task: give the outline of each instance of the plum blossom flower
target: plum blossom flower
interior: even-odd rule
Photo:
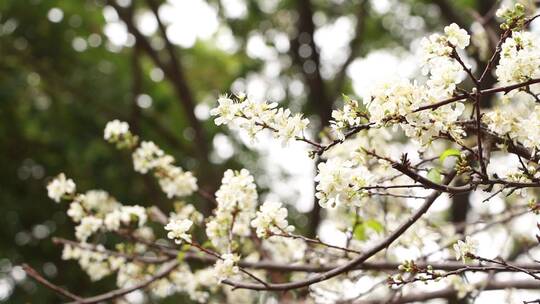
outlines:
[[[74,194],[76,189],[76,185],[72,179],[67,179],[64,173],[60,173],[57,177],[50,182],[47,187],[48,196],[56,202],[60,202],[63,196],[67,195]]]
[[[469,254],[475,254],[478,246],[478,242],[474,240],[469,236],[467,236],[465,240],[465,242],[459,239],[457,243],[453,245],[453,248],[455,252],[456,260],[460,260],[460,259],[465,263],[467,259]]]
[[[223,281],[239,272],[239,268],[237,265],[238,260],[239,262],[239,258],[236,254],[228,253],[222,255],[220,259],[215,263],[214,268],[215,274],[219,282]]]
[[[279,234],[285,232],[289,232],[295,229],[294,227],[289,225],[287,219],[288,212],[286,208],[282,207],[282,204],[278,202],[273,202],[269,201],[264,203],[260,208],[260,211],[258,211],[256,217],[251,222],[252,227],[256,228],[256,232],[258,237],[264,238],[268,237],[268,234],[271,233]]]
[[[175,243],[179,244],[183,241],[190,243],[191,241],[191,236],[188,232],[191,227],[193,223],[190,219],[177,219],[176,220],[172,220],[165,226],[165,230],[169,231],[167,235],[168,239],[174,239]]]
[[[125,135],[129,132],[129,126],[127,122],[123,122],[116,119],[107,123],[105,128],[104,131],[104,139],[108,141],[114,141]]]
[[[85,243],[90,236],[101,228],[103,221],[102,219],[92,216],[83,217],[80,223],[75,229],[75,234],[78,240],[84,243]]]
[[[463,49],[468,46],[470,41],[470,37],[466,30],[463,29],[459,27],[456,23],[453,23],[443,28],[449,43],[456,47],[460,49]]]

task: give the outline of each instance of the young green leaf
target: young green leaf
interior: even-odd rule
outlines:
[[[459,150],[452,148],[445,150],[440,156],[439,158],[441,163],[443,163],[446,158],[450,156],[459,157],[460,157],[461,153]]]
[[[430,169],[427,175],[427,178],[433,182],[437,183],[441,183],[442,179],[440,171],[436,168],[431,168],[433,169]]]
[[[368,227],[378,233],[382,233],[384,230],[384,226],[378,221],[374,219],[370,219],[365,222],[365,226]]]
[[[353,235],[355,239],[360,240],[366,240],[367,238],[366,234],[365,227],[363,224],[359,224],[354,228]]]

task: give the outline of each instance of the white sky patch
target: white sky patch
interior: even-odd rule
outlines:
[[[103,15],[107,23],[108,22],[115,22],[119,20],[119,17],[116,11],[113,7],[109,6],[105,6],[103,10]]]
[[[204,103],[200,103],[195,106],[194,113],[197,118],[198,119],[204,121],[204,120],[208,120],[210,117],[210,107],[208,104]]]
[[[341,65],[346,59],[350,51],[348,46],[354,34],[354,23],[353,18],[347,16],[343,16],[336,19],[335,23],[329,23],[316,30],[314,34],[314,40],[317,46],[320,50],[321,60],[322,66],[320,71],[328,77],[334,74]]]
[[[116,46],[122,46],[127,44],[129,39],[128,38],[129,36],[126,25],[122,22],[119,21],[115,22],[111,22],[107,23],[104,27],[104,33],[112,44]]]
[[[370,5],[373,9],[373,10],[379,14],[385,14],[390,10],[391,6],[391,4],[389,0],[372,0],[370,1]]]
[[[259,59],[268,60],[276,58],[277,55],[275,49],[267,45],[265,41],[263,36],[259,33],[254,33],[249,36],[247,44],[247,53],[249,57]]]
[[[182,0],[170,0],[159,8],[159,16],[167,26],[167,36],[173,43],[185,48],[192,47],[198,39],[209,39],[218,29],[218,22],[217,13],[214,7],[201,0],[192,0],[188,1]]]
[[[236,40],[230,28],[225,26],[220,26],[220,27],[216,34],[215,35],[215,46],[219,49],[226,52],[230,53],[234,53],[238,51],[239,45]]]
[[[221,0],[221,3],[224,10],[224,15],[228,18],[235,19],[239,19],[244,18],[247,14],[247,8],[246,4],[244,0]]]
[[[368,57],[356,59],[350,66],[347,72],[353,83],[353,88],[356,94],[360,96],[364,94],[377,83],[390,79],[411,77],[417,69],[412,55],[408,55],[403,58],[396,55],[387,50],[380,50],[369,53]]]
[[[225,135],[221,133],[219,133],[214,136],[213,140],[213,144],[216,155],[219,160],[226,160],[233,156],[234,154],[234,148],[230,139]]]
[[[143,12],[138,12],[135,17],[135,21],[137,25],[137,27],[143,35],[149,36],[153,34],[157,31],[158,27],[158,23],[157,20],[154,15],[151,11],[141,11]]]
[[[248,75],[246,83],[246,92],[253,100],[262,101],[266,99],[266,95],[269,87],[269,82],[261,75],[254,73]]]
[[[321,240],[329,244],[336,246],[345,246],[346,244],[347,238],[346,234],[339,230],[336,226],[334,222],[330,220],[323,220],[320,225],[318,233]]]
[[[289,51],[290,45],[289,39],[287,35],[287,34],[280,32],[276,33],[275,33],[273,37],[272,37],[274,45],[277,51],[281,53],[285,53]]]
[[[293,205],[301,212],[308,212],[313,208],[314,188],[313,180],[315,175],[314,161],[308,155],[308,151],[309,147],[304,143],[293,141],[284,146],[268,132],[263,132],[257,135],[256,140],[251,140],[245,132],[233,128],[233,131],[247,147],[258,152],[261,156],[259,162],[261,170],[264,174],[264,178],[256,181],[269,187],[270,191],[267,195],[267,199],[278,200],[285,204]],[[253,100],[259,100],[254,98],[248,94],[249,98]]]

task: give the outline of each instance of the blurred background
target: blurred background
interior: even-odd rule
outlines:
[[[191,0],[82,0],[78,1],[30,0],[2,0],[0,4],[0,185],[0,301],[12,303],[52,303],[59,300],[55,295],[26,278],[19,264],[27,262],[51,280],[78,294],[92,295],[114,288],[114,277],[93,284],[75,262],[61,262],[61,249],[50,241],[51,235],[73,238],[73,225],[65,215],[66,205],[55,203],[47,198],[45,187],[50,178],[62,172],[75,180],[79,190],[104,189],[126,204],[156,205],[167,211],[173,207],[151,177],[134,174],[129,154],[119,152],[101,138],[106,121],[117,119],[128,121],[132,129],[144,139],[156,142],[183,167],[194,171],[202,188],[211,193],[215,191],[226,168],[247,168],[254,173],[263,195],[289,203],[291,221],[305,234],[314,235],[320,225],[320,212],[313,200],[314,163],[306,155],[306,147],[298,143],[285,147],[264,138],[254,143],[229,129],[216,127],[209,113],[219,94],[245,91],[254,100],[271,100],[306,114],[312,122],[313,136],[323,131],[331,117],[332,108],[340,105],[342,93],[358,97],[374,82],[389,76],[412,76],[419,73],[414,51],[421,37],[454,21],[472,32],[476,49],[471,55],[472,65],[485,61],[491,47],[490,36],[497,38],[498,29],[492,17],[495,0],[403,0],[331,0],[231,0],[213,1]],[[189,201],[208,213],[204,200],[195,197]],[[178,302],[179,296],[164,302]]]

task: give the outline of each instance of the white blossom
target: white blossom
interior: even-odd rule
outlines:
[[[184,171],[179,167],[170,165],[165,167],[166,173],[163,178],[159,178],[159,183],[162,189],[166,194],[168,198],[177,197],[181,197],[190,195],[198,189],[197,180],[190,171]]]
[[[443,29],[445,33],[449,43],[456,47],[460,49],[463,49],[468,46],[470,41],[470,37],[466,30],[460,28],[456,23],[453,23]]]
[[[165,226],[165,230],[169,231],[167,235],[168,239],[173,239],[178,245],[183,241],[190,243],[191,241],[191,234],[187,233],[190,229],[193,223],[190,219],[184,219],[180,220],[178,219],[176,220],[172,220]]]
[[[460,259],[465,263],[468,257],[468,254],[475,254],[477,249],[478,243],[478,242],[474,240],[469,236],[467,236],[464,243],[462,240],[458,240],[458,242],[452,246],[455,252],[456,260],[460,260]]]
[[[239,272],[239,267],[235,264],[239,261],[239,256],[229,253],[222,255],[220,259],[215,262],[214,268],[215,274],[219,282],[223,281]]]
[[[64,173],[60,173],[57,177],[52,180],[47,186],[48,196],[55,201],[58,202],[66,195],[70,195],[75,193],[76,187],[75,182],[71,179],[67,179]]]
[[[73,201],[70,205],[70,206],[67,212],[68,216],[71,217],[74,222],[80,222],[82,218],[86,217],[86,213],[84,209],[81,204],[77,201]]]
[[[226,248],[229,242],[228,237],[231,230],[233,234],[241,236],[250,236],[250,222],[255,213],[257,201],[257,192],[253,177],[246,168],[239,171],[227,170],[222,179],[222,184],[216,193],[216,201],[218,205],[213,216],[207,223],[206,228],[206,233],[212,244],[218,248]],[[235,215],[233,219],[233,212]]]
[[[156,145],[150,141],[143,141],[140,146],[133,153],[133,162],[135,171],[144,174],[158,166],[160,163],[161,157],[164,156],[164,152]]]
[[[103,220],[99,218],[92,216],[83,217],[80,223],[75,229],[75,234],[78,240],[79,240],[84,243],[91,235],[100,229],[103,224]]]
[[[108,231],[116,231],[120,228],[122,219],[122,213],[119,209],[113,211],[109,213],[105,216],[104,223]]]
[[[142,226],[146,223],[147,219],[147,216],[146,209],[143,207],[135,205],[136,206],[122,206],[120,210],[120,216],[121,220],[124,224],[128,225],[133,222],[135,222],[139,228],[140,227]]]
[[[240,108],[240,104],[233,101],[232,99],[225,96],[221,96],[218,100],[218,106],[210,111],[210,115],[217,116],[214,121],[216,125],[227,124],[231,123],[235,119],[239,112]]]
[[[507,38],[501,47],[502,49],[499,62],[495,72],[498,80],[503,85],[508,85],[526,81],[530,79],[540,77],[540,46],[538,36],[530,32],[513,32],[511,37]]]
[[[319,204],[324,208],[337,206],[343,204],[360,205],[361,199],[365,196],[365,192],[362,187],[368,186],[371,174],[364,166],[356,166],[350,161],[343,161],[336,158],[332,158],[318,165],[318,173],[314,180],[318,182],[316,189],[316,196],[319,200]]]
[[[123,122],[118,120],[114,120],[107,123],[105,128],[104,131],[104,139],[108,141],[114,141],[121,137],[122,136],[126,135],[129,131],[129,126],[127,122]]]
[[[276,138],[281,140],[283,144],[287,144],[291,140],[302,136],[307,127],[309,120],[304,118],[299,114],[291,115],[291,110],[281,108],[277,109],[277,103],[258,102],[254,102],[244,96],[240,96],[238,102],[229,97],[221,96],[218,100],[218,106],[210,111],[211,115],[217,116],[215,120],[216,125],[226,124],[241,128],[247,132],[250,137],[254,139],[257,134],[265,128],[271,130],[273,134]]]
[[[294,227],[289,225],[287,219],[288,212],[286,208],[282,207],[282,204],[278,202],[273,202],[269,201],[264,203],[260,208],[260,211],[258,211],[255,218],[251,222],[252,227],[256,228],[256,232],[258,237],[264,238],[268,237],[268,233],[280,234],[292,231]]]

